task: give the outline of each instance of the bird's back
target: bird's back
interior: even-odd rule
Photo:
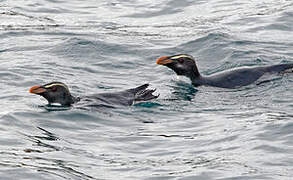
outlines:
[[[259,79],[262,75],[266,73],[266,72],[263,67],[240,67],[242,68],[237,68],[221,72],[205,77],[205,81],[207,85],[208,85],[225,88],[235,88],[248,85],[254,82]]]

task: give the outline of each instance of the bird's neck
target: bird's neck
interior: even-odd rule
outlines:
[[[70,105],[80,101],[80,97],[75,97],[71,95],[70,98],[70,103],[71,101]]]
[[[70,95],[65,98],[65,100],[60,104],[63,106],[70,106],[75,103],[81,100],[80,99],[79,97],[75,97],[70,94]]]
[[[202,77],[198,70],[196,66],[195,66],[188,76],[192,82],[193,85],[196,86],[202,85],[204,80],[204,77]]]

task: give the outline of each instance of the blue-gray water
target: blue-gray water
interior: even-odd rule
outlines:
[[[142,0],[84,1],[72,0],[68,1],[54,0],[1,0],[0,5],[0,134],[0,179],[10,180],[21,179],[37,180],[42,179],[142,179],[149,180],[182,179],[186,180],[203,179],[291,179],[293,175],[293,75],[275,76],[265,77],[273,81],[258,86],[254,85],[234,90],[206,87],[194,88],[186,78],[178,79],[170,69],[155,64],[155,60],[160,56],[187,53],[195,56],[201,73],[209,74],[231,68],[246,65],[266,65],[293,62],[293,4],[291,0],[202,0],[198,1],[186,0]],[[153,88],[157,88],[160,97],[152,102],[95,112],[72,109],[65,111],[49,111],[44,108],[46,101],[38,96],[27,93],[31,86],[57,80],[67,83],[75,96],[100,92],[110,92],[133,87],[146,83],[151,83]]]

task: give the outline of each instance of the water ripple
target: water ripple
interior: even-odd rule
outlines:
[[[200,72],[204,74],[211,74],[236,67],[292,63],[292,9],[292,2],[288,0],[246,1],[210,0],[192,1],[188,0],[180,1],[171,0],[155,1],[92,1],[82,2],[78,1],[46,0],[9,1],[5,0],[0,3],[0,78],[1,83],[0,92],[1,105],[0,120],[0,176],[5,179],[118,179],[173,179],[291,179],[293,161],[290,157],[292,150],[292,91],[293,85],[292,74],[287,74],[267,76],[256,84],[233,90],[208,87],[193,87],[188,78],[179,78],[169,69],[155,64],[156,59],[161,56],[185,53],[194,55]],[[94,109],[63,108],[51,106],[41,97],[28,93],[29,87],[52,81],[62,81],[68,85],[73,95],[79,96],[95,93],[119,91],[149,82],[160,94],[159,99],[149,102],[139,103],[129,107]]]

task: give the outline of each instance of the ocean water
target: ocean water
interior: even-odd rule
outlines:
[[[178,78],[170,69],[154,64],[159,56],[187,53],[195,56],[200,72],[210,74],[235,67],[293,63],[293,2],[289,0],[197,0],[127,0],[99,1],[25,0],[0,0],[0,165],[0,179],[7,180],[74,179],[134,179],[155,180],[178,179],[186,180],[239,179],[293,179],[293,74],[266,76],[271,82],[230,90],[208,87],[193,87],[187,78]],[[102,92],[112,92],[130,88],[149,82],[152,88],[156,88],[160,96],[157,100],[132,106],[98,111],[89,111],[74,109],[52,111],[47,109],[45,100],[28,92],[29,88],[35,85],[47,83],[53,81],[61,81],[67,84],[74,95],[84,95]]]

